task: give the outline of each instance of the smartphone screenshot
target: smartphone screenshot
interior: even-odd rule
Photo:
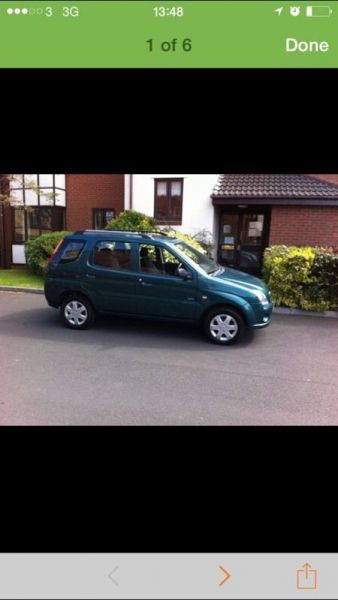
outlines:
[[[210,0],[70,1],[0,1],[1,172],[0,177],[0,454],[1,458],[0,599],[52,598],[331,599],[338,598],[338,565],[335,485],[338,412],[338,190],[337,133],[338,2]]]

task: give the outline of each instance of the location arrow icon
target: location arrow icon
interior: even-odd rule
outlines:
[[[230,577],[231,576],[229,572],[221,565],[220,564],[219,568],[222,572],[223,578],[221,582],[220,581],[219,586],[222,586]]]

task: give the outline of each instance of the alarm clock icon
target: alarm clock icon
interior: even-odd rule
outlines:
[[[295,17],[300,15],[301,11],[301,7],[297,6],[299,7],[290,7],[290,12],[291,16],[293,16]]]

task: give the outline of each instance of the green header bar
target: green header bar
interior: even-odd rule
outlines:
[[[29,67],[65,68],[69,67],[92,68],[171,67],[175,68],[200,67],[261,68],[338,67],[338,2],[329,0],[308,2],[244,1],[140,1],[46,1],[13,1],[0,2],[0,67],[10,68]]]

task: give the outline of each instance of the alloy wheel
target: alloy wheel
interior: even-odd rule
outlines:
[[[238,331],[238,323],[234,317],[224,313],[216,315],[210,320],[209,328],[211,336],[215,339],[220,342],[227,342],[235,337]]]
[[[75,327],[81,326],[87,321],[88,317],[88,312],[86,306],[78,300],[72,300],[66,304],[64,310],[64,314],[65,318],[69,324]]]

